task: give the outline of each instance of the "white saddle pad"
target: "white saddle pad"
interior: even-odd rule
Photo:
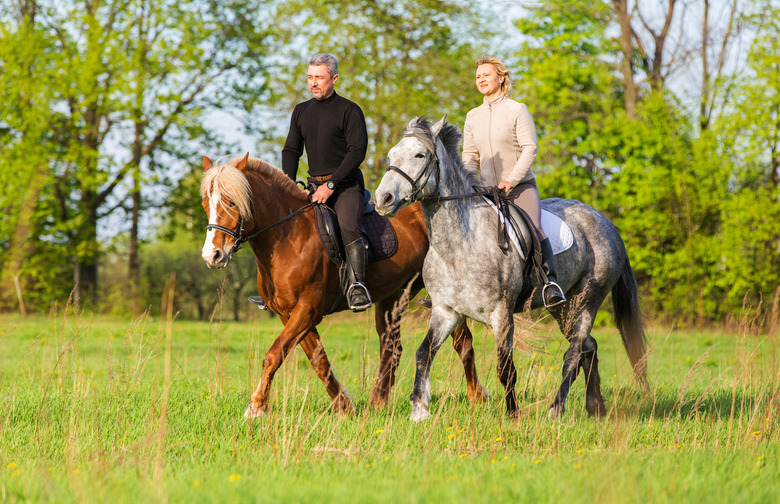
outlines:
[[[543,209],[541,213],[541,223],[546,236],[549,238],[554,254],[559,254],[571,248],[574,242],[573,234],[569,226],[561,219],[555,215]]]

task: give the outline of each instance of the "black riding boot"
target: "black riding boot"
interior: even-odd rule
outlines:
[[[249,301],[257,305],[259,309],[264,310],[268,308],[266,304],[261,296],[249,296]]]
[[[561,288],[557,283],[555,269],[554,256],[549,238],[545,238],[541,243],[541,247],[543,258],[542,269],[546,278],[542,291],[542,296],[545,307],[550,308],[566,301],[565,296]]]
[[[350,277],[350,284],[347,294],[347,298],[350,308],[354,311],[363,311],[370,307],[372,303],[368,290],[365,284],[365,275],[367,258],[367,254],[364,243],[362,239],[358,239],[346,245],[345,248]]]

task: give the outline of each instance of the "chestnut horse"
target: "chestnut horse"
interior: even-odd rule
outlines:
[[[204,174],[201,184],[202,206],[210,218],[202,255],[209,268],[226,268],[233,252],[247,241],[256,257],[258,290],[270,309],[279,315],[284,327],[264,357],[259,384],[245,413],[246,418],[258,417],[267,411],[271,384],[275,373],[293,348],[299,343],[330,396],[334,410],[341,413],[352,413],[354,408],[347,390],[334,375],[316,327],[336,301],[339,287],[338,267],[330,260],[316,231],[315,216],[308,193],[301,189],[280,170],[247,155],[217,166],[204,156]],[[401,355],[400,318],[409,301],[423,286],[420,274],[428,247],[428,236],[420,204],[403,209],[391,222],[398,239],[398,250],[391,258],[367,264],[367,284],[375,304],[375,322],[380,344],[380,360],[377,378],[369,399],[371,407],[386,405]],[[473,401],[486,399],[487,393],[477,379],[471,333],[464,323],[453,334],[453,345],[463,363],[467,384],[467,397]],[[348,309],[345,299],[335,311]]]

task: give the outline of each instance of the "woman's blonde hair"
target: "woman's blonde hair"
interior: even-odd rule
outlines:
[[[489,57],[483,57],[477,60],[475,64],[475,70],[479,68],[479,66],[487,64],[492,65],[499,76],[503,76],[504,80],[501,84],[501,91],[505,96],[509,96],[509,93],[512,87],[510,76],[510,72],[499,58]]]

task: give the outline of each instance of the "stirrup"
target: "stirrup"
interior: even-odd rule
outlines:
[[[367,288],[362,282],[353,282],[349,287],[347,291],[347,299],[349,308],[356,312],[360,311],[364,311],[372,306],[371,298]],[[361,289],[367,298],[367,302],[363,304],[352,304],[352,293],[355,288]]]
[[[268,307],[265,302],[261,296],[249,296],[249,301],[257,305],[257,307],[261,310],[266,310],[269,308]]]
[[[566,302],[565,294],[563,292],[562,288],[555,282],[550,281],[550,282],[543,286],[542,293],[542,298],[544,306],[548,309],[550,308]],[[554,286],[560,294],[560,300],[553,303],[548,304],[546,295],[547,289]],[[553,294],[557,296],[559,294],[555,293]]]

